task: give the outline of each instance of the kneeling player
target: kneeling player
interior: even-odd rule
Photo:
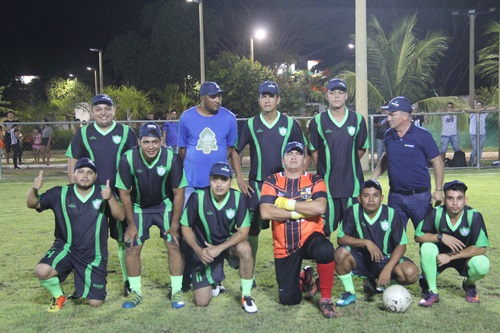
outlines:
[[[225,258],[232,268],[239,268],[241,281],[242,299],[242,308],[248,313],[257,313],[257,307],[251,296],[251,292],[253,281],[253,263],[252,250],[249,243],[246,239],[250,228],[250,221],[245,196],[238,191],[231,188],[232,172],[230,165],[224,162],[216,162],[210,170],[210,187],[197,190],[189,197],[181,222],[183,236],[187,244],[194,250],[195,254],[192,263],[192,279],[195,305],[204,307],[209,305],[212,296],[218,296],[213,291],[225,277],[223,269]]]
[[[392,208],[381,204],[383,199],[382,189],[379,183],[373,180],[367,180],[362,184],[358,203],[349,208],[339,228],[338,237],[339,246],[335,252],[336,268],[337,275],[344,287],[345,291],[342,296],[337,302],[337,306],[346,306],[356,302],[356,294],[351,273],[366,279],[364,289],[369,295],[379,292],[381,288],[389,284],[392,278],[400,284],[411,284],[417,281],[419,272],[417,266],[409,259],[403,256],[408,242],[404,226],[400,221],[399,217]]]
[[[51,248],[41,260],[36,269],[36,274],[42,284],[53,296],[48,312],[58,312],[67,300],[59,284],[74,270],[75,298],[86,298],[91,306],[101,306],[106,296],[106,284],[108,251],[107,247],[108,227],[104,200],[108,201],[113,217],[118,220],[124,220],[124,210],[113,195],[108,180],[102,190],[94,185],[97,176],[94,162],[87,158],[83,158],[77,161],[74,171],[74,184],[55,187],[38,196],[38,190],[43,186],[43,171],[36,177],[27,197],[27,206],[40,212],[50,208],[54,213],[56,225],[55,230],[56,239]]]
[[[455,180],[447,183],[443,186],[444,194],[444,205],[435,208],[428,213],[415,232],[415,240],[421,244],[420,253],[422,271],[425,279],[421,279],[420,283],[424,297],[418,305],[428,307],[439,301],[439,296],[436,283],[437,275],[449,267],[453,267],[461,276],[465,276],[462,286],[466,294],[466,301],[473,303],[479,303],[479,298],[475,283],[486,276],[489,270],[490,262],[485,253],[489,243],[487,232],[481,213],[467,205],[468,200],[466,196],[467,186],[461,181]]]

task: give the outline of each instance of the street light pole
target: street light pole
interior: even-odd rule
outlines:
[[[95,95],[99,94],[98,93],[98,89],[97,74],[97,70],[91,67],[87,67],[87,70],[95,72],[94,73],[94,77],[95,91]]]
[[[475,35],[475,19],[476,13],[475,9],[473,9],[468,11],[470,26],[469,50],[469,106],[474,109],[475,93],[475,84],[474,75],[475,59],[474,55]]]
[[[205,81],[205,57],[204,52],[205,54],[204,45],[204,33],[203,12],[203,0],[187,0],[187,2],[191,2],[198,3],[199,5],[199,26],[200,34],[199,32],[200,38],[200,82],[202,85]]]
[[[254,60],[254,43],[253,36],[251,36],[250,39],[250,58],[253,63]]]
[[[254,60],[254,37],[257,39],[264,39],[266,36],[266,31],[262,29],[257,29],[254,34],[250,36],[250,58],[253,63]]]
[[[103,93],[103,65],[102,50],[100,49],[93,48],[89,48],[90,51],[97,52],[99,53],[99,83],[100,81],[99,88],[99,92]]]

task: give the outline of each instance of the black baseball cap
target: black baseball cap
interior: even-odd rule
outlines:
[[[468,187],[462,182],[458,180],[454,180],[444,184],[443,189],[445,192],[451,188],[453,187],[462,189],[464,193],[467,191]]]
[[[162,131],[158,125],[153,122],[149,122],[145,124],[140,128],[140,133],[139,138],[145,137],[145,136],[149,137],[153,137],[162,138]]]
[[[365,188],[373,188],[378,189],[382,194],[382,188],[379,182],[375,180],[370,179],[365,181],[361,184],[361,185],[360,189],[362,190]]]
[[[75,170],[82,168],[87,167],[91,169],[95,172],[96,172],[96,167],[94,162],[90,159],[85,157],[86,158],[80,158],[77,162],[75,166]]]
[[[287,144],[284,151],[284,154],[286,154],[293,150],[295,150],[301,153],[302,154],[304,154],[304,146],[302,143],[294,141],[292,141]]]

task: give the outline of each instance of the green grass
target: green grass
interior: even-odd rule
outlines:
[[[252,292],[259,308],[259,313],[252,315],[245,314],[239,303],[240,293],[238,273],[226,266],[226,293],[214,298],[208,308],[196,308],[192,301],[192,292],[187,293],[187,307],[180,310],[173,310],[167,298],[167,290],[169,286],[166,249],[154,230],[143,251],[143,288],[144,300],[137,309],[124,310],[120,307],[125,298],[121,294],[122,282],[114,240],[109,243],[110,251],[107,301],[101,308],[95,309],[87,305],[68,301],[61,312],[54,314],[47,313],[50,296],[40,285],[34,274],[34,270],[38,261],[52,243],[54,222],[52,212],[38,213],[25,207],[25,196],[37,170],[26,170],[26,181],[1,181],[1,195],[0,223],[3,233],[2,251],[3,257],[0,263],[0,332],[89,332],[137,332],[141,331],[160,332],[295,332],[299,331],[310,332],[438,332],[497,332],[500,325],[500,285],[499,259],[496,252],[500,236],[500,226],[497,222],[498,190],[500,186],[500,170],[446,170],[446,180],[460,179],[469,186],[469,204],[483,213],[489,233],[491,247],[486,251],[491,261],[491,268],[487,277],[477,284],[482,303],[476,305],[465,302],[461,284],[462,279],[452,270],[445,271],[438,279],[441,301],[428,310],[417,306],[420,295],[418,284],[408,287],[413,296],[412,306],[406,314],[394,314],[383,310],[380,295],[371,302],[364,300],[361,280],[355,279],[358,296],[356,305],[338,309],[341,317],[334,320],[323,319],[318,309],[318,299],[295,306],[287,307],[279,305],[273,263],[272,244],[270,230],[262,231],[256,271],[258,287]],[[44,189],[66,182],[65,173],[53,171],[44,184]],[[411,241],[406,255],[418,263],[418,250],[415,242]],[[336,280],[333,295],[335,301],[343,291],[340,283]],[[73,291],[72,276],[62,286],[67,294]],[[413,238],[413,228],[409,222],[408,233],[409,240]],[[387,176],[381,177],[382,186],[387,189]]]

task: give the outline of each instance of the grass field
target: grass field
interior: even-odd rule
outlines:
[[[274,272],[270,230],[262,232],[256,271],[258,287],[252,292],[259,308],[259,313],[252,315],[245,314],[239,305],[240,291],[238,273],[226,266],[226,293],[214,298],[208,308],[196,308],[192,301],[192,292],[187,293],[187,306],[180,310],[173,310],[167,297],[167,290],[169,286],[166,249],[154,230],[143,251],[143,301],[137,309],[123,310],[121,305],[125,298],[121,295],[122,282],[114,240],[109,243],[110,251],[107,301],[101,308],[95,309],[83,304],[68,301],[61,312],[54,314],[46,312],[51,296],[40,285],[34,274],[34,270],[39,259],[49,248],[53,240],[53,216],[51,212],[38,213],[25,207],[25,197],[37,170],[24,170],[26,181],[1,181],[1,198],[0,223],[4,236],[1,248],[3,256],[0,265],[0,332],[208,332],[438,332],[498,332],[500,325],[500,277],[497,245],[500,240],[500,226],[497,221],[499,200],[500,169],[478,170],[446,171],[446,180],[460,179],[469,186],[469,204],[483,213],[489,233],[490,247],[487,252],[491,262],[490,274],[477,284],[482,303],[476,305],[465,302],[461,284],[462,279],[452,270],[445,271],[438,279],[441,302],[428,309],[417,307],[420,294],[418,284],[408,287],[413,296],[412,306],[406,314],[394,314],[383,310],[380,296],[369,302],[363,299],[361,280],[355,280],[359,300],[355,305],[338,309],[341,317],[333,320],[323,319],[318,309],[319,298],[311,302],[304,301],[298,306],[286,307],[279,304]],[[60,170],[48,174],[44,189],[67,182],[64,173]],[[408,237],[411,241],[406,255],[418,263],[418,249],[413,240],[413,229],[409,222]],[[337,299],[343,291],[341,285],[336,281],[332,299]],[[63,285],[63,289],[67,294],[73,291],[71,276]],[[384,190],[388,189],[386,175],[381,180]]]

